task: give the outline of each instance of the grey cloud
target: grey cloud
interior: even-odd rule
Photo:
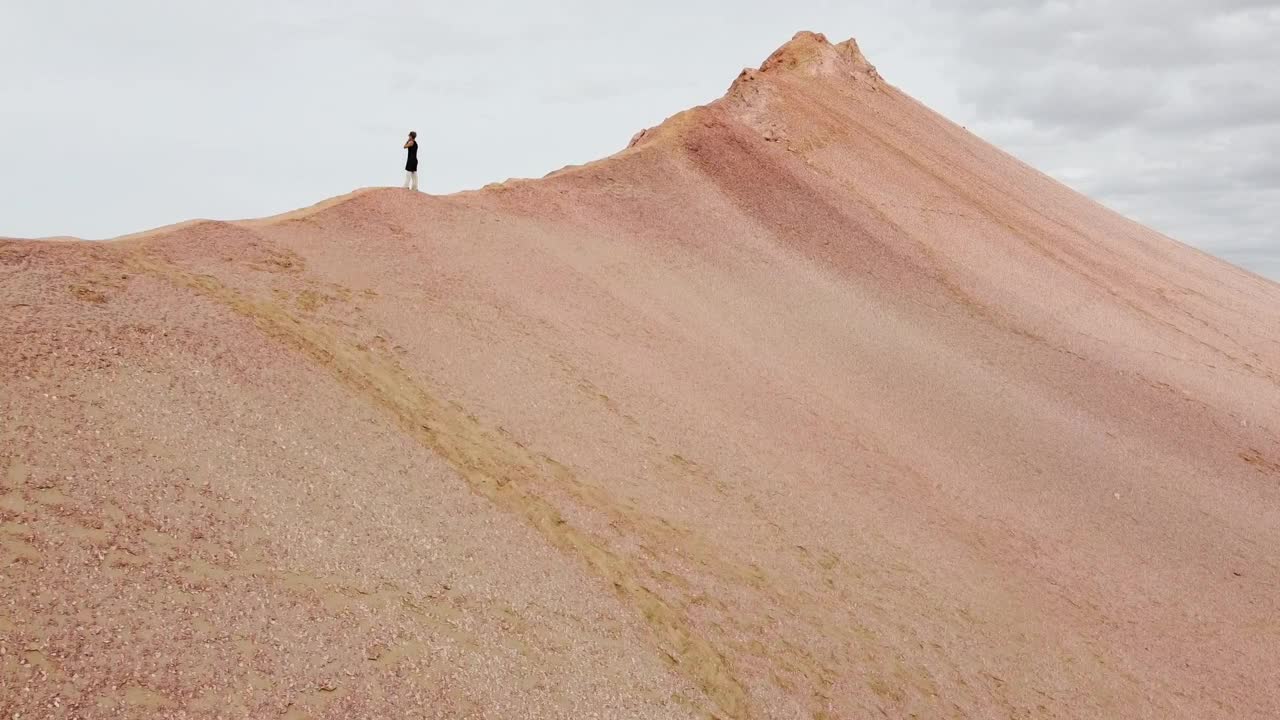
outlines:
[[[1166,100],[1158,87],[1133,73],[1114,73],[1101,68],[1065,64],[1026,72],[1013,77],[991,78],[975,84],[966,96],[972,100],[980,116],[984,118],[1013,115],[1026,118],[1046,132],[1069,127],[1080,133],[1095,134],[1104,133],[1118,126],[1127,126],[1158,110]]]
[[[957,113],[985,137],[1113,207],[1172,236],[1279,278],[1280,234],[1272,216],[1280,198],[1280,103],[1280,3],[1275,0],[1216,2],[1209,0],[1102,2],[1097,0],[988,2],[934,2],[935,22],[951,22],[960,30],[946,36],[948,51],[958,59],[955,71]]]

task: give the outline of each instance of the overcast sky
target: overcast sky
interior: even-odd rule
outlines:
[[[292,0],[0,0],[0,236],[72,235],[103,238],[196,217],[236,219],[290,210],[357,187],[401,183],[402,137],[409,128],[421,133],[424,190],[446,193],[512,177],[530,177],[614,153],[639,129],[721,95],[741,68],[756,65],[800,28],[817,30],[836,40],[854,36],[888,81],[1015,155],[1141,222],[1275,279],[1280,274],[1280,0],[841,0],[688,0],[519,2],[367,0],[351,3]]]

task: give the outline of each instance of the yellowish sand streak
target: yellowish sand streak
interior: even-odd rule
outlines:
[[[252,320],[263,332],[296,348],[357,392],[392,414],[406,431],[451,464],[474,490],[501,508],[522,517],[554,546],[578,556],[597,574],[612,585],[618,595],[637,610],[655,634],[660,648],[676,667],[698,685],[724,717],[738,719],[750,717],[746,694],[723,655],[695,630],[688,617],[649,587],[642,579],[651,573],[609,549],[603,540],[568,523],[551,503],[530,489],[541,480],[564,473],[564,468],[536,455],[504,435],[487,430],[462,409],[432,396],[394,360],[335,336],[326,329],[303,321],[276,303],[250,298],[207,275],[193,274],[140,249],[129,260],[137,269],[193,290]]]

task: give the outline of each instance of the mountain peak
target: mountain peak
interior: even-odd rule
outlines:
[[[801,31],[766,59],[760,68],[760,72],[799,72],[816,76],[850,76],[878,83],[880,77],[874,66],[866,59],[853,38],[833,45],[824,34],[807,31]]]
[[[838,84],[854,84],[873,91],[883,88],[885,83],[875,68],[865,57],[854,38],[833,45],[823,33],[802,30],[771,54],[758,68],[745,68],[734,80],[724,97],[715,102],[676,114],[655,127],[647,128],[635,134],[627,145],[628,149],[654,142],[658,137],[678,138],[681,130],[704,120],[709,109],[730,106],[739,117],[751,118],[750,124],[756,124],[763,108],[771,99],[767,78],[809,78],[832,81]],[[763,132],[768,139],[776,141],[787,134],[781,126],[775,126]]]

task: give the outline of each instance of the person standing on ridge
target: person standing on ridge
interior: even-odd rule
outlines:
[[[407,159],[405,167],[406,173],[404,188],[418,191],[418,182],[417,171],[418,161],[417,157],[418,145],[416,141],[416,132],[411,131],[403,147],[407,150]]]

